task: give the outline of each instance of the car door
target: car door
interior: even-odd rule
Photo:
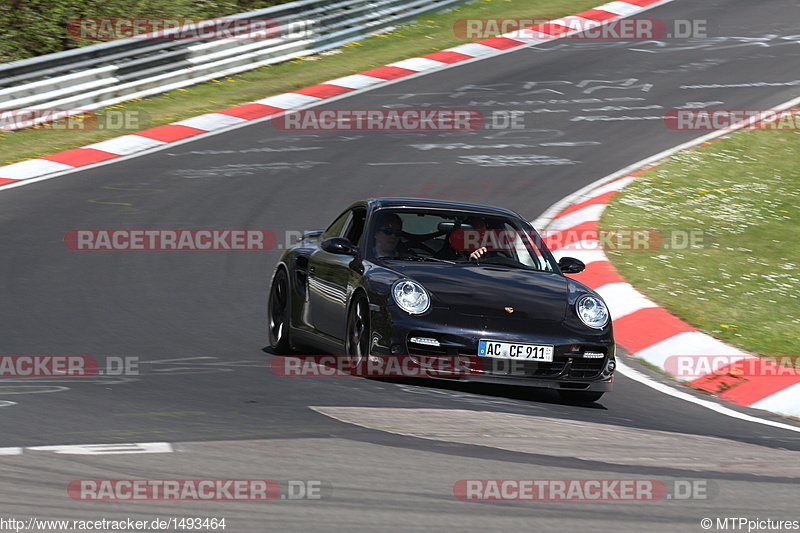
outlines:
[[[361,262],[351,255],[333,254],[319,248],[309,258],[308,280],[310,315],[312,326],[320,332],[340,340],[344,339],[347,300],[359,274],[353,267]],[[323,240],[332,237],[346,237],[355,245],[359,244],[362,236],[366,214],[366,208],[355,208],[345,213],[333,223],[323,236]]]

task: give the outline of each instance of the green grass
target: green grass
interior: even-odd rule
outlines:
[[[686,250],[611,251],[607,254],[621,275],[647,296],[691,325],[720,339],[761,355],[796,356],[800,353],[800,238],[800,132],[754,131],[737,133],[716,142],[678,154],[663,164],[646,172],[614,198],[601,220],[601,228],[653,228],[661,230],[701,230],[710,238],[701,246]]]
[[[421,16],[416,21],[400,26],[391,32],[346,45],[336,53],[316,56],[261,68],[242,74],[172,91],[166,94],[116,105],[111,108],[134,111],[150,118],[140,129],[166,124],[201,114],[218,110],[381,66],[396,61],[448,48],[471,41],[456,37],[452,28],[457,19],[499,17],[551,19],[583,11],[601,4],[601,0],[477,0],[445,13],[434,13]],[[0,132],[0,165],[43,156],[101,141],[132,132],[119,130],[61,131],[43,128],[13,132]],[[99,116],[104,110],[97,110]]]

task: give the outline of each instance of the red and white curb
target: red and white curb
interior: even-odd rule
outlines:
[[[50,175],[162,147],[173,142],[243,124],[253,120],[266,118],[286,111],[310,107],[332,98],[351,92],[371,88],[405,77],[442,69],[467,60],[482,59],[534,44],[551,41],[624,18],[672,1],[668,0],[621,0],[607,3],[578,14],[557,19],[520,31],[461,45],[446,50],[404,60],[384,66],[312,86],[184,120],[40,158],[28,160],[0,167],[0,186]]]
[[[796,371],[746,353],[697,330],[663,309],[637,291],[618,274],[602,250],[599,240],[599,221],[606,207],[613,197],[636,178],[638,172],[620,177],[570,198],[566,209],[562,206],[555,215],[542,219],[540,230],[546,230],[546,241],[556,257],[571,256],[581,260],[588,266],[585,271],[572,277],[598,292],[605,300],[612,315],[616,342],[633,355],[668,372],[675,365],[664,365],[668,358],[682,356],[702,357],[707,363],[708,373],[690,375],[687,383],[712,393],[721,398],[736,404],[770,411],[787,416],[800,416],[800,374]],[[748,371],[745,377],[740,371],[746,358]],[[579,240],[588,234],[591,238]]]

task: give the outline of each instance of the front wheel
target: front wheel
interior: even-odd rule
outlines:
[[[558,390],[558,393],[562,400],[572,403],[589,403],[598,401],[603,396],[604,392],[584,391]]]
[[[369,354],[370,342],[370,332],[369,309],[367,300],[363,295],[359,295],[355,299],[351,306],[347,316],[345,344],[345,351],[349,358],[349,362],[351,370],[358,370],[365,361]]]
[[[288,277],[285,270],[279,269],[273,280],[270,292],[268,313],[269,319],[269,337],[270,345],[276,355],[282,355],[290,352],[289,328],[290,320],[290,290]]]

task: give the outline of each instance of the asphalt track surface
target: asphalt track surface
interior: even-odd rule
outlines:
[[[671,131],[661,119],[667,110],[692,105],[736,109],[768,108],[800,95],[796,67],[800,58],[800,6],[791,0],[676,1],[643,14],[646,18],[708,20],[710,38],[656,42],[558,41],[399,82],[326,104],[328,108],[359,109],[411,107],[525,111],[525,130],[482,130],[470,133],[294,133],[277,130],[267,121],[0,193],[0,255],[2,290],[0,354],[7,355],[82,355],[139,358],[139,376],[1,380],[2,462],[0,517],[91,519],[112,518],[225,517],[228,531],[361,531],[494,530],[701,531],[701,518],[733,517],[797,520],[800,433],[726,417],[619,376],[613,392],[591,406],[564,405],[553,393],[492,387],[338,378],[280,378],[269,369],[272,356],[260,350],[267,344],[266,307],[269,279],[280,252],[79,252],[67,250],[62,239],[69,229],[251,228],[287,232],[323,227],[352,200],[377,195],[432,197],[487,203],[511,208],[532,219],[562,197],[632,163],[705,133]],[[320,481],[325,489],[321,500],[254,502],[92,502],[71,500],[65,489],[71,480],[82,479],[264,479]],[[645,479],[700,482],[709,497],[651,501],[461,502],[453,494],[454,483],[466,479]],[[172,442],[170,453],[73,455],[37,445]],[[800,427],[796,422],[751,410],[738,410]]]

